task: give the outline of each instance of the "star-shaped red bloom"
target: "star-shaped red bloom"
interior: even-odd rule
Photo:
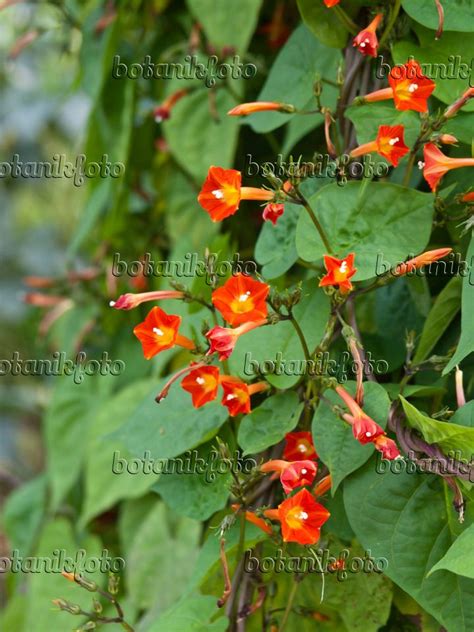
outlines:
[[[283,459],[288,461],[311,460],[316,460],[318,456],[314,447],[311,431],[301,431],[299,432],[293,432],[285,435],[285,447],[283,453]]]
[[[142,345],[145,358],[150,359],[155,355],[160,352],[171,348],[177,344],[189,349],[194,349],[194,343],[177,332],[181,322],[180,316],[167,314],[160,307],[154,306],[146,317],[145,320],[134,328],[133,332],[140,341]]]
[[[258,321],[266,318],[267,314],[267,306],[266,301],[269,291],[269,285],[253,279],[249,276],[240,273],[229,278],[223,286],[215,290],[212,295],[212,302],[222,315],[225,320],[232,325],[237,325],[251,321]]]
[[[211,401],[217,397],[219,382],[219,371],[218,367],[212,366],[205,366],[192,371],[181,381],[181,387],[192,395],[192,402],[194,407],[198,408]]]
[[[335,257],[328,255],[324,255],[324,262],[326,269],[328,272],[319,283],[319,287],[328,286],[338,286],[342,293],[347,293],[353,288],[350,278],[356,273],[357,269],[353,267],[355,255],[353,252],[348,255],[343,259],[338,259]]]
[[[241,173],[237,170],[211,166],[208,171],[208,175],[198,196],[198,200],[200,204],[209,214],[213,221],[220,221],[235,213],[238,209],[241,197]]]
[[[395,106],[398,110],[412,110],[420,112],[427,112],[428,108],[427,104],[427,100],[436,87],[434,82],[423,74],[421,66],[414,60],[409,60],[406,64],[397,66],[392,69],[388,78],[390,86],[393,91],[393,95]]]
[[[278,514],[281,525],[283,540],[286,542],[296,542],[302,544],[316,544],[320,537],[320,528],[329,518],[330,514],[326,508],[317,502],[308,490],[302,489],[301,491],[282,502],[278,508]]]
[[[225,377],[221,377],[221,384],[224,391],[224,395],[221,403],[228,408],[230,416],[235,416],[241,413],[248,414],[251,410],[251,405],[249,387],[245,383],[234,377],[228,376]]]
[[[404,125],[389,126],[387,125],[383,125],[379,127],[376,141],[378,153],[388,160],[393,166],[397,166],[400,159],[409,152],[409,148],[405,145],[404,138]]]

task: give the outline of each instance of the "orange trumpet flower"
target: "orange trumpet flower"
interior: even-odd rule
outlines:
[[[191,394],[192,398],[192,403],[195,408],[198,408],[213,400],[217,397],[219,382],[219,368],[214,366],[209,365],[194,369],[182,380],[181,384],[182,388]]]
[[[222,315],[225,320],[232,325],[237,325],[251,321],[258,321],[267,317],[268,310],[266,301],[270,288],[268,284],[253,279],[249,276],[240,273],[229,278],[224,285],[217,289],[212,294],[212,302],[216,308]]]
[[[207,353],[207,355],[217,352],[219,355],[219,361],[224,361],[231,355],[233,351],[238,338],[243,334],[267,323],[266,318],[258,321],[252,321],[245,323],[234,329],[216,326],[205,334],[206,338],[210,341],[210,347]]]
[[[296,542],[303,545],[308,544],[316,544],[320,537],[320,530],[322,525],[327,521],[330,516],[329,511],[315,500],[312,494],[307,489],[302,489],[301,491],[283,501],[279,506],[277,510],[269,510],[265,511],[265,515],[271,519],[275,519],[281,522],[282,535],[285,542]]]
[[[133,332],[142,344],[145,359],[150,359],[158,353],[178,345],[188,349],[195,349],[194,342],[186,337],[179,334],[178,329],[181,323],[181,317],[167,314],[160,308],[155,305],[148,314],[144,321],[135,327]]]
[[[119,310],[129,310],[134,308],[144,302],[156,300],[171,299],[175,298],[180,299],[184,297],[184,293],[179,291],[169,291],[166,290],[162,291],[155,291],[135,294],[131,293],[122,294],[116,301],[110,301],[109,306]]]
[[[433,192],[437,191],[438,184],[445,174],[450,170],[465,167],[474,166],[474,158],[451,158],[442,153],[438,147],[432,143],[427,143],[424,147],[424,162],[418,164],[423,170],[423,175]]]
[[[241,172],[233,169],[226,169],[219,167],[211,166],[208,171],[208,175],[204,183],[198,196],[198,202],[209,215],[214,222],[220,221],[234,214],[238,209],[241,200],[252,200],[269,201],[274,199],[274,192],[266,189],[251,187],[241,187]]]
[[[362,98],[362,102],[375,102],[390,99],[394,99],[396,109],[401,110],[412,110],[420,112],[427,112],[428,108],[427,104],[427,100],[434,90],[436,86],[434,82],[425,76],[424,76],[420,65],[414,60],[409,60],[406,64],[397,66],[392,69],[388,78],[390,87],[373,92],[366,95]]]
[[[364,29],[354,38],[353,43],[363,55],[368,56],[376,57],[378,48],[378,39],[376,34],[376,30],[380,24],[383,18],[383,14],[377,14],[370,24]]]
[[[269,385],[265,382],[259,382],[249,385],[232,376],[221,376],[220,381],[224,391],[224,395],[221,403],[228,408],[230,416],[235,416],[241,413],[248,414],[251,410],[251,404],[250,399],[251,395],[268,389]]]
[[[430,264],[448,255],[452,250],[452,248],[442,248],[425,252],[412,259],[397,266],[391,273],[396,276],[401,276]]]
[[[391,126],[383,125],[379,127],[376,140],[361,145],[350,152],[350,157],[357,157],[368,153],[375,152],[379,153],[382,157],[386,158],[392,165],[396,167],[400,159],[409,152],[409,148],[404,144],[404,125]]]
[[[256,112],[273,111],[277,111],[285,113],[291,113],[295,112],[295,108],[293,105],[289,104],[274,102],[252,102],[241,104],[231,109],[227,114],[231,116],[246,116]]]
[[[284,491],[287,494],[300,487],[312,484],[317,473],[317,465],[312,460],[292,461],[292,462],[279,459],[271,460],[265,463],[260,468],[263,473],[272,472],[278,472],[280,476],[280,481]]]
[[[283,458],[287,461],[312,460],[316,460],[318,457],[314,446],[311,432],[306,431],[287,433],[285,436],[285,447],[283,453]]]
[[[355,255],[353,252],[343,259],[338,259],[329,255],[324,255],[324,264],[328,272],[321,280],[318,287],[322,287],[332,285],[337,285],[342,293],[348,293],[353,287],[349,279],[356,273],[357,269],[353,267]]]
[[[368,143],[359,146],[352,150],[350,154],[353,158],[357,156],[361,156],[375,151],[388,160],[395,168],[398,164],[398,161],[411,150],[406,146],[403,136],[405,129],[402,125],[380,125],[376,139]]]

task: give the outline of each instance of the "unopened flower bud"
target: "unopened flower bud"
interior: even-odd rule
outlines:
[[[109,575],[108,588],[108,592],[113,595],[114,595],[118,594],[120,578],[116,575],[115,575],[111,573]]]

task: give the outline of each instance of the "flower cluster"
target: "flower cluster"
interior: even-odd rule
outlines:
[[[370,93],[358,100],[363,103],[369,103],[393,99],[396,109],[402,111],[410,110],[422,113],[428,113],[428,100],[436,87],[435,82],[425,76],[419,63],[411,58],[406,64],[395,66],[389,74],[389,87]],[[435,143],[448,144],[455,144],[458,140],[450,134],[439,134],[434,136],[425,143],[423,148],[424,160],[418,163],[420,169],[423,169],[423,174],[432,191],[436,191],[442,177],[450,170],[465,167],[474,166],[474,158],[451,158],[442,153]],[[388,160],[392,165],[397,166],[399,159],[409,152],[409,148],[405,145],[403,136],[404,128],[401,124],[393,127],[387,126],[380,126],[377,139],[353,150],[351,156],[358,156],[372,151],[376,151]],[[443,116],[444,121],[454,116],[467,101],[474,96],[474,88],[469,88],[456,102],[446,109]]]
[[[317,472],[317,465],[315,461],[317,457],[310,432],[302,431],[287,434],[285,438],[284,459],[271,460],[261,465],[260,470],[264,473],[272,472],[279,477],[284,493],[289,496],[275,509],[266,509],[263,514],[267,520],[274,520],[280,523],[283,542],[294,542],[304,545],[310,545],[315,544],[319,541],[321,528],[330,516],[329,511],[315,499],[327,492],[331,485],[331,479],[328,475],[319,481],[312,492],[306,488],[313,485]],[[245,515],[247,520],[258,526],[266,532],[272,535],[273,531],[267,521],[250,511],[246,511]],[[307,457],[300,460],[302,456]]]
[[[381,427],[365,413],[359,405],[345,389],[341,386],[337,386],[335,390],[349,409],[350,413],[343,414],[343,419],[351,425],[354,438],[363,445],[372,443],[377,450],[381,452],[384,458],[390,460],[396,459],[401,457],[400,453],[394,441],[388,437],[382,427]]]
[[[270,289],[268,285],[240,273],[229,278],[224,285],[213,291],[212,298],[213,307],[231,327],[216,326],[209,330],[205,335],[209,343],[208,351],[199,362],[194,362],[171,377],[157,397],[157,401],[161,401],[168,393],[170,386],[182,375],[187,374],[181,382],[182,388],[191,394],[193,406],[198,408],[217,398],[219,385],[223,390],[222,404],[227,407],[230,416],[249,413],[251,409],[251,395],[266,390],[269,385],[265,382],[259,382],[249,385],[234,376],[221,374],[218,367],[207,363],[215,353],[221,362],[229,358],[239,337],[245,333],[266,324],[268,311],[266,300]],[[133,332],[142,344],[144,358],[149,359],[166,350],[179,346],[196,353],[198,352],[194,341],[179,332],[182,320],[180,316],[167,313],[158,306],[154,306],[143,321],[134,328]],[[119,310],[130,310],[145,302],[166,299],[186,299],[185,293],[180,291],[155,291],[146,293],[121,295],[116,301],[110,301],[110,306]]]

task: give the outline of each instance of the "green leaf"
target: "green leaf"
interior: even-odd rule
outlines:
[[[401,277],[390,283],[377,289],[373,294],[373,318],[376,330],[368,339],[368,349],[374,349],[381,365],[388,363],[385,367],[386,372],[390,372],[402,366],[405,360],[406,352],[405,342],[407,330],[420,334],[423,324],[423,320],[414,303],[407,278]],[[385,335],[390,330],[390,336]]]
[[[230,470],[218,456],[215,452],[215,446],[210,442],[191,452],[179,456],[175,461],[178,465],[182,462],[184,467],[187,462],[200,464],[205,471],[186,472],[174,471],[167,472],[165,466],[159,482],[153,486],[153,490],[160,494],[166,504],[177,514],[198,520],[206,520],[213,514],[224,507],[229,495],[229,486],[231,478]]]
[[[237,53],[242,54],[247,50],[248,45],[256,27],[262,0],[229,0],[224,3],[217,3],[213,0],[187,0],[187,5],[197,21],[201,24],[210,44],[218,48],[231,47],[235,49]]]
[[[69,251],[71,255],[77,251],[83,242],[90,233],[105,210],[112,194],[112,182],[110,178],[106,178],[99,183],[91,192],[80,218],[78,226],[71,242]]]
[[[419,398],[428,398],[437,395],[442,395],[446,393],[446,389],[439,386],[431,386],[408,384],[403,387],[403,391],[406,397]],[[392,399],[395,399],[399,396],[401,387],[399,383],[395,384],[385,383],[382,385]]]
[[[261,327],[249,332],[240,338],[229,360],[231,372],[247,380],[253,375],[258,373],[258,369],[264,373],[266,380],[277,388],[286,389],[297,383],[302,375],[307,372],[304,355],[301,342],[291,322],[287,321],[282,321],[274,325]],[[302,299],[294,309],[294,316],[302,330],[310,350],[314,350],[323,337],[327,321],[329,317],[329,299],[324,292],[316,287],[316,282],[312,280],[302,284]],[[274,367],[276,374],[271,374]]]
[[[113,506],[117,501],[128,498],[134,498],[140,496],[155,483],[158,478],[157,474],[145,474],[141,468],[135,474],[134,467],[130,468],[132,472],[127,471],[127,466],[131,459],[131,455],[119,442],[112,442],[110,438],[102,438],[122,426],[139,404],[150,391],[152,380],[145,380],[140,382],[135,382],[103,404],[90,427],[85,462],[85,494],[80,523],[82,527],[91,519]]]
[[[297,0],[298,8],[303,20],[315,36],[325,45],[334,48],[344,48],[349,36],[348,28],[339,20],[334,10],[325,6],[323,2],[311,0]]]
[[[51,564],[62,559],[71,558],[73,562],[81,559],[80,549],[85,550],[84,561],[94,558],[101,559],[101,545],[98,539],[94,537],[90,537],[85,541],[78,543],[75,538],[71,524],[63,518],[58,518],[46,525],[43,530],[34,558],[41,572],[32,572],[29,576],[29,587],[27,599],[27,608],[25,617],[24,632],[34,630],[40,632],[44,632],[52,630],[66,630],[76,623],[71,621],[71,614],[59,610],[51,603],[53,599],[63,598],[81,606],[86,611],[90,610],[91,597],[89,593],[78,586],[65,580],[60,573],[62,568],[53,569],[51,573],[43,564],[51,559]],[[87,579],[95,581],[102,587],[106,575],[99,572],[92,574],[86,573]]]
[[[474,23],[472,19],[474,11],[474,4],[473,0],[442,0],[442,4],[444,11],[444,31],[451,31],[470,32],[474,31]],[[435,1],[429,0],[402,0],[402,6],[408,15],[424,26],[437,31],[439,19]]]
[[[213,619],[216,612],[216,599],[214,597],[197,593],[185,597],[159,617],[151,626],[146,628],[144,632],[182,632],[186,629],[186,632],[223,632],[227,629],[228,623],[227,617],[222,617],[215,621]]]
[[[456,574],[474,579],[474,549],[473,545],[474,537],[474,524],[471,524],[454,542],[447,552],[431,569],[428,574],[428,578],[433,572],[444,569]]]
[[[361,467],[370,457],[375,450],[372,444],[362,445],[354,438],[351,426],[336,415],[329,404],[322,400],[313,416],[312,427],[313,439],[316,450],[321,460],[329,469],[332,480],[332,493],[333,496],[342,480],[352,472]],[[364,400],[363,409],[369,416],[385,429],[390,405],[390,401],[382,386],[375,382],[365,382],[364,387]],[[325,400],[344,408],[344,403],[334,390],[327,390],[324,394]],[[355,395],[355,382],[347,382],[343,386],[351,395]]]
[[[193,563],[196,557],[200,534],[200,524],[189,519],[171,517],[163,502],[157,502],[153,510],[144,518],[135,535],[127,556],[127,584],[133,602],[139,609],[157,606],[162,612],[179,600],[183,587],[191,576]]]
[[[58,378],[51,402],[47,410],[44,422],[47,451],[48,473],[52,493],[51,502],[52,508],[56,508],[77,480],[85,458],[87,444],[86,440],[89,424],[93,412],[101,403],[97,396],[94,378],[85,376],[82,383],[76,383],[74,375],[70,377],[62,376]]]
[[[325,231],[336,257],[344,257],[350,252],[356,252],[355,265],[357,272],[353,280],[365,280],[382,273],[384,263],[390,262],[391,266],[405,260],[409,255],[418,254],[427,245],[430,235],[433,210],[431,195],[389,183],[361,182],[350,182],[343,187],[333,184],[324,187],[308,200]],[[306,212],[302,212],[298,223],[296,237],[296,247],[300,257],[307,261],[319,261],[326,252],[324,245],[311,219]]]
[[[433,476],[403,472],[399,474],[388,472],[382,475],[376,473],[376,459],[371,459],[363,468],[351,476],[344,484],[344,500],[349,520],[361,544],[371,551],[373,558],[385,557],[388,563],[385,573],[434,617],[450,632],[471,632],[474,619],[474,582],[445,571],[435,573],[427,578],[427,571],[445,555],[462,528],[457,521],[451,502],[451,495],[440,480]]]
[[[435,40],[435,33],[417,24],[414,29],[419,39],[419,46],[410,42],[402,41],[395,44],[393,48],[393,56],[397,64],[403,64],[412,56],[421,64],[425,74],[437,84],[433,94],[445,104],[450,104],[464,92],[469,86],[469,74],[471,66],[471,61],[474,56],[474,43],[470,37],[460,37],[456,32],[444,32],[440,40]],[[453,77],[449,75],[450,61],[459,57],[461,63],[465,64],[467,71],[466,78],[462,78],[460,73],[451,67]],[[463,111],[474,111],[474,103],[468,103],[463,107]],[[445,76],[445,68],[448,72]],[[429,66],[423,67],[424,63]]]
[[[301,207],[293,204],[285,204],[284,209],[284,214],[280,217],[275,226],[270,222],[264,222],[255,247],[255,258],[258,263],[263,266],[262,270],[262,274],[265,278],[272,279],[279,277],[292,267],[298,258],[295,243],[296,228]]]
[[[313,96],[313,84],[318,77],[323,77],[335,81],[340,54],[323,46],[304,25],[300,25],[291,35],[274,62],[267,79],[257,99],[259,101],[275,101],[291,104],[300,109],[306,108],[311,103],[315,104]],[[263,133],[271,131],[290,121],[295,116],[304,116],[287,114],[276,112],[254,113],[244,120],[249,123],[256,132]],[[324,84],[324,104],[330,107],[334,107],[338,91]],[[303,115],[310,118],[314,115]]]
[[[429,314],[425,322],[421,336],[413,361],[416,365],[426,359],[455,317],[460,308],[460,303],[462,282],[460,277],[456,276],[450,280],[437,297]]]
[[[389,618],[392,599],[392,584],[388,578],[378,572],[365,572],[353,573],[349,572],[343,581],[337,574],[326,574],[325,581],[324,599],[317,609],[329,615],[332,620],[335,612],[341,617],[345,630],[352,632],[376,632],[382,629]],[[298,603],[309,608],[315,608],[315,595],[319,589],[320,577],[310,574],[301,587],[302,593]],[[349,551],[347,565],[350,569],[350,560],[358,558],[362,560],[368,556],[359,545],[347,548],[336,549],[332,543],[331,554],[337,556],[340,551]],[[367,609],[367,600],[372,604],[371,608]],[[294,618],[295,624],[298,619]]]
[[[3,510],[2,523],[12,549],[17,549],[24,554],[30,554],[44,514],[46,501],[46,478],[44,474],[34,479],[25,483],[10,494],[7,499]]]
[[[446,125],[443,126],[443,132],[450,133],[454,135],[461,142],[471,146],[473,138],[474,118],[474,114],[461,111],[452,118],[447,121]]]
[[[181,167],[188,173],[200,184],[204,180],[211,165],[227,168],[232,166],[240,124],[234,117],[227,116],[227,112],[235,105],[235,99],[224,89],[215,92],[215,107],[219,117],[218,122],[212,117],[212,110],[211,91],[207,88],[200,88],[179,101],[173,109],[172,117],[162,125],[164,134],[173,155]]]
[[[117,439],[133,454],[143,459],[144,450],[149,450],[151,458],[158,459],[172,458],[207,441],[215,435],[228,416],[226,408],[215,402],[211,402],[198,409],[192,407],[190,395],[177,384],[171,388],[168,396],[158,405],[155,401],[155,396],[164,385],[166,380],[161,381],[155,387],[132,412],[127,422],[107,438]]]
[[[84,151],[88,163],[93,162],[101,164],[104,155],[104,161],[113,164],[121,163],[126,172],[131,143],[135,106],[135,81],[120,81],[109,77],[88,119],[87,138]],[[116,231],[117,216],[121,211],[119,207],[120,197],[125,187],[125,175],[97,177],[89,183],[90,192],[87,204],[81,216],[68,249],[68,256],[73,256],[96,225],[100,217],[107,211],[106,225],[110,225]]]
[[[466,257],[466,261],[469,267],[469,274],[463,278],[461,312],[461,336],[455,353],[448,364],[443,371],[443,376],[449,372],[467,356],[474,351],[474,322],[472,315],[474,312],[474,286],[471,277],[471,271],[473,270],[474,258],[474,236],[471,239]]]
[[[277,443],[284,438],[285,434],[290,431],[297,425],[302,408],[299,404],[298,395],[294,392],[283,392],[267,398],[263,403],[242,419],[238,435],[238,443],[243,449],[245,454],[259,453],[268,447]]]
[[[470,427],[474,427],[474,400],[472,400],[463,405],[460,409],[459,407],[451,418],[451,422],[463,426]]]
[[[474,453],[474,427],[468,427],[432,419],[422,413],[401,396],[400,399],[409,425],[419,431],[428,443],[437,443],[446,454],[452,453],[461,452],[463,457],[469,463]]]
[[[10,597],[5,607],[0,612],[0,626],[2,630],[14,630],[17,632],[23,632],[26,615],[26,611],[28,603],[26,595],[18,592]]]
[[[81,27],[82,33],[82,44],[80,49],[79,62],[81,88],[90,96],[93,101],[98,98],[103,86],[110,74],[113,62],[113,57],[117,50],[117,41],[120,36],[120,16],[113,23],[99,35],[94,32],[97,24],[104,10],[100,7],[90,12]]]

